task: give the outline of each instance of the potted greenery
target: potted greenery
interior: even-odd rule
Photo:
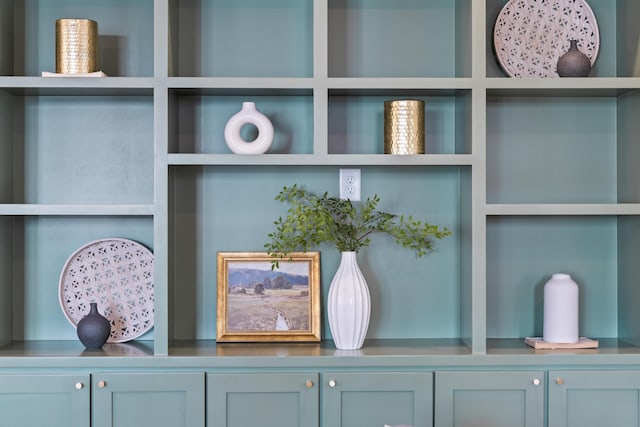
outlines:
[[[433,251],[432,239],[441,239],[451,234],[450,230],[406,217],[380,211],[376,208],[380,200],[377,194],[356,205],[349,200],[331,197],[326,193],[319,195],[296,185],[286,187],[276,196],[276,200],[291,204],[286,216],[275,221],[276,230],[268,235],[270,241],[264,246],[273,259],[273,266],[277,267],[279,261],[295,250],[306,251],[312,247],[327,243],[332,244],[341,252],[342,258],[329,290],[327,305],[329,324],[337,348],[348,350],[361,348],[368,328],[370,312],[370,297],[366,282],[357,264],[356,252],[370,244],[370,238],[373,234],[380,233],[392,236],[398,245],[414,250],[418,258]]]

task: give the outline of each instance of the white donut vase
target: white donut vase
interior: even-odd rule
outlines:
[[[274,135],[274,129],[270,120],[256,109],[254,102],[243,102],[241,110],[230,118],[225,127],[224,133],[226,144],[233,153],[238,154],[263,154],[269,149],[273,141]],[[240,134],[242,127],[248,124],[252,124],[258,129],[258,137],[253,141],[245,141]]]

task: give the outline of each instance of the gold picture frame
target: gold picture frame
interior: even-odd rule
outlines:
[[[272,269],[272,257],[266,252],[218,252],[217,257],[217,294],[216,337],[218,342],[250,342],[263,341],[276,342],[299,341],[321,341],[320,279],[320,252],[298,252],[289,254],[279,262],[279,268]]]

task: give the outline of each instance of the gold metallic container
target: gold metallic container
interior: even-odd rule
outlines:
[[[56,73],[68,74],[87,73],[98,71],[97,60],[97,22],[89,19],[58,19],[56,22]]]
[[[389,154],[402,155],[421,154],[425,154],[425,105],[424,101],[418,100],[394,100],[384,102],[384,153]]]

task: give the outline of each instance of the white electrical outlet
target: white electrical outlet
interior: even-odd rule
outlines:
[[[361,173],[360,169],[340,169],[339,174],[340,196],[341,199],[348,199],[352,201],[361,201]]]

